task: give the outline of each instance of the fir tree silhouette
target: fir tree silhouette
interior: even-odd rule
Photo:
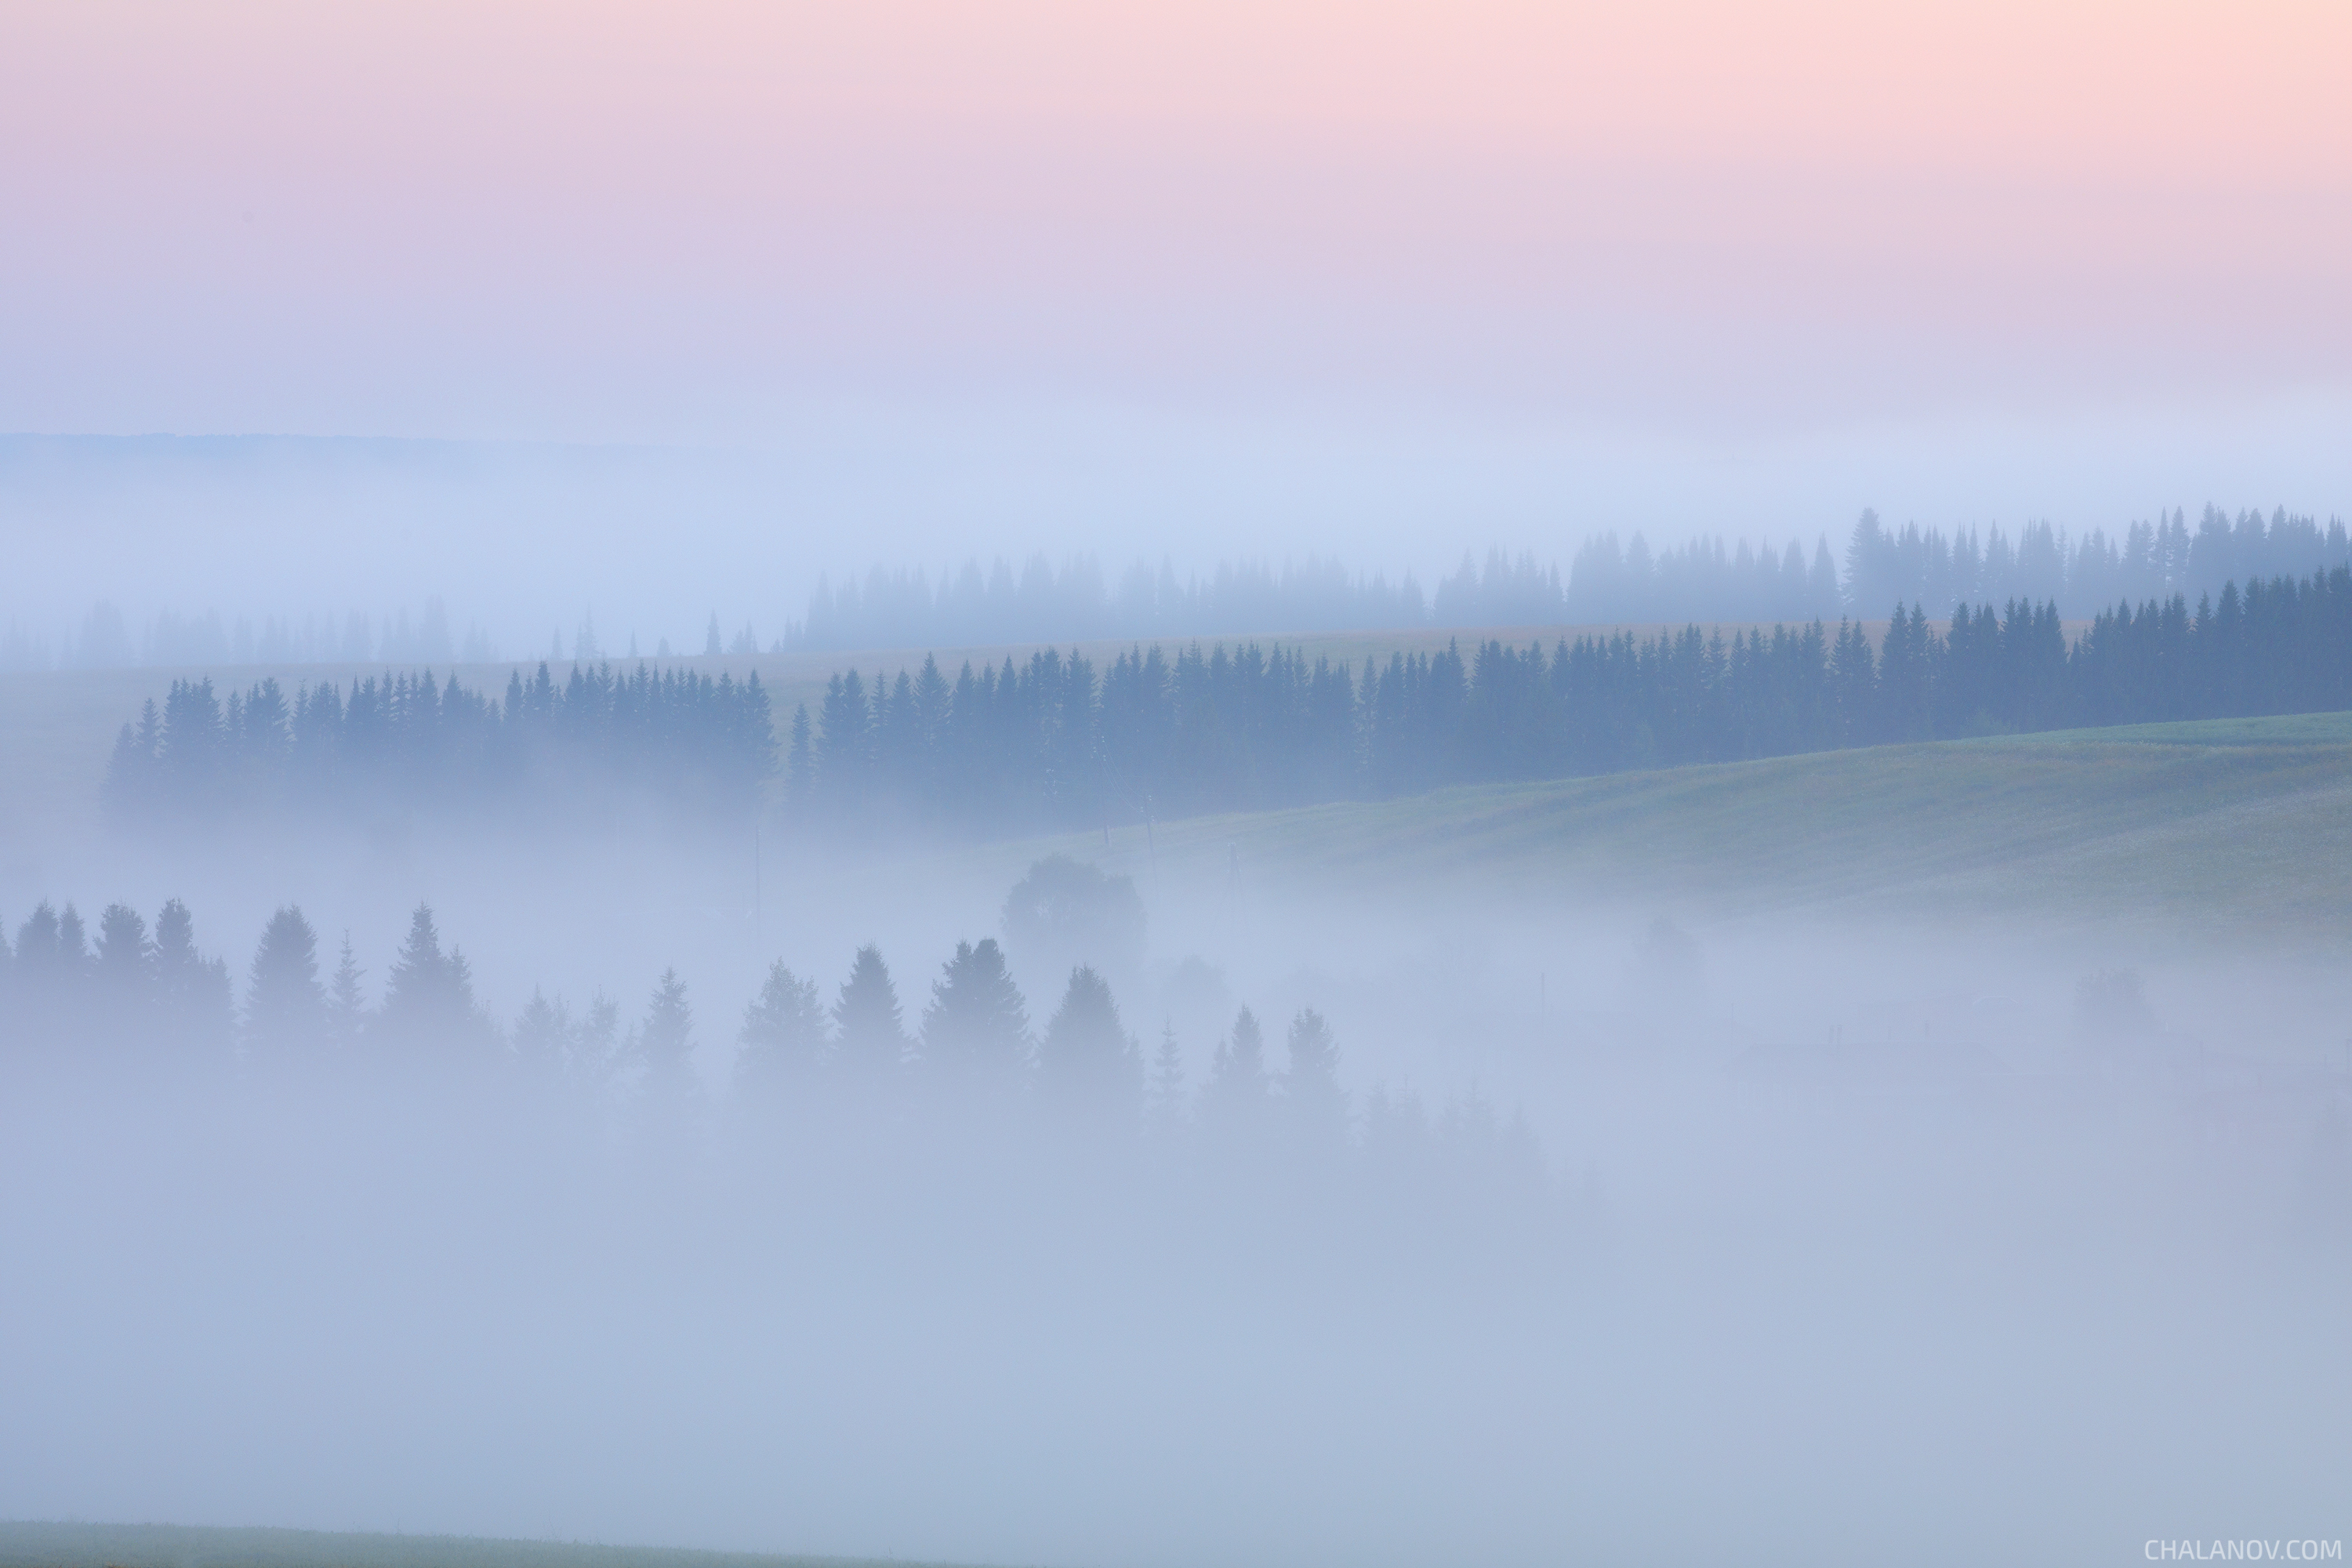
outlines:
[[[1008,972],[1002,951],[992,938],[975,944],[960,941],[953,957],[944,964],[922,1018],[922,1065],[935,1081],[962,1092],[1009,1089],[1018,1081],[1028,1054],[1028,1022],[1023,997]]]
[[[691,1060],[693,1047],[693,1019],[685,984],[673,969],[667,969],[649,999],[646,1016],[635,1032],[634,1051],[644,1068],[638,1093],[649,1104],[679,1106],[695,1098],[697,1088]]]
[[[1149,1123],[1159,1135],[1171,1136],[1181,1124],[1184,1110],[1184,1077],[1181,1052],[1171,1019],[1167,1021],[1154,1054],[1149,1084],[1147,1106]]]
[[[757,1099],[781,1099],[806,1090],[824,1061],[830,1028],[814,981],[800,978],[780,959],[772,963],[758,997],[747,1005],[738,1037],[740,1049],[733,1070],[737,1092]]]
[[[1344,1142],[1347,1134],[1347,1100],[1337,1077],[1338,1049],[1326,1020],[1313,1008],[1304,1008],[1295,1016],[1287,1034],[1288,1066],[1281,1085],[1285,1111],[1298,1135],[1312,1143],[1332,1148]]]
[[[841,1080],[856,1088],[874,1089],[889,1083],[898,1070],[908,1050],[900,1007],[890,974],[877,946],[868,944],[857,950],[849,978],[843,984],[833,1011],[837,1035],[833,1064]]]
[[[1109,987],[1091,967],[1082,965],[1073,970],[1065,995],[1045,1030],[1038,1049],[1038,1079],[1041,1089],[1053,1098],[1117,1111],[1136,1110],[1142,1088],[1141,1061],[1135,1041],[1124,1031]]]
[[[265,929],[249,972],[244,1035],[249,1060],[257,1070],[269,1075],[316,1068],[328,1041],[330,1018],[327,994],[319,979],[315,933],[296,905],[277,910]]]

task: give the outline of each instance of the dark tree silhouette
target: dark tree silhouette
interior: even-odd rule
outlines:
[[[697,1091],[691,1059],[694,1043],[692,1010],[687,999],[687,988],[673,969],[666,969],[649,1000],[646,1016],[635,1032],[633,1049],[644,1070],[638,1085],[641,1098],[650,1104],[675,1107],[693,1100]]]
[[[1300,1010],[1290,1025],[1287,1036],[1288,1066],[1281,1085],[1286,1113],[1299,1135],[1309,1141],[1335,1146],[1347,1136],[1348,1102],[1338,1080],[1338,1048],[1325,1018],[1312,1007]]]
[[[143,918],[125,904],[111,904],[101,913],[93,974],[102,1027],[114,1046],[143,1045],[157,1022],[156,991],[152,947]]]
[[[315,933],[296,905],[278,910],[265,929],[250,969],[244,1035],[250,1066],[266,1074],[282,1074],[315,1068],[322,1059],[331,1031],[327,994],[319,980]]]
[[[195,947],[193,917],[184,903],[174,898],[163,905],[155,921],[153,956],[157,1000],[162,1016],[162,1033],[172,1056],[190,1069],[202,1072],[216,1071],[226,1064],[235,1033],[231,982],[225,960],[203,958]]]
[[[408,936],[389,973],[377,1025],[393,1047],[415,1060],[456,1063],[482,1056],[488,1032],[474,998],[469,965],[457,948],[443,953],[430,906],[421,902],[413,914]]]
[[[1271,1083],[1265,1064],[1262,1032],[1253,1012],[1244,1005],[1237,1014],[1229,1034],[1216,1046],[1208,1077],[1201,1093],[1197,1112],[1203,1126],[1226,1138],[1254,1136],[1262,1129],[1271,1102]]]
[[[1182,1124],[1185,1089],[1182,1055],[1171,1019],[1164,1023],[1163,1031],[1154,1053],[1147,1089],[1148,1123],[1157,1135],[1170,1137]]]
[[[1062,1002],[1045,1029],[1038,1049],[1038,1083],[1048,1097],[1129,1114],[1138,1110],[1142,1086],[1141,1058],[1134,1040],[1125,1032],[1108,986],[1093,968],[1082,965],[1073,971]]]
[[[327,1037],[335,1050],[348,1052],[358,1044],[365,1021],[367,1008],[361,984],[364,973],[357,964],[348,930],[342,936],[337,966],[327,990]]]
[[[733,1070],[737,1092],[757,1100],[775,1100],[807,1091],[824,1064],[828,1045],[828,1023],[814,981],[801,979],[779,959],[772,964],[759,996],[747,1006],[738,1037],[740,1047]]]
[[[1018,1083],[1029,1053],[1028,1022],[1023,997],[1008,972],[1002,950],[992,938],[975,944],[961,941],[935,984],[922,1020],[922,1062],[928,1074],[944,1088],[961,1094],[1006,1090]]]
[[[890,974],[877,946],[868,944],[857,950],[850,976],[843,984],[833,1011],[837,1032],[834,1060],[837,1075],[845,1084],[870,1089],[887,1084],[899,1069],[908,1050],[900,1007]]]

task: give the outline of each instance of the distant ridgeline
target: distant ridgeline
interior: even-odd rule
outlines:
[[[1848,620],[1742,632],[1596,636],[1368,659],[1360,671],[1279,647],[1132,648],[1101,672],[1074,649],[947,675],[930,658],[916,671],[836,674],[816,712],[795,710],[782,757],[787,810],[799,822],[922,820],[981,837],[1417,792],[1445,784],[1550,777],[1985,733],[2352,708],[2352,568],[2235,586],[2190,608],[2183,595],[2105,612],[2070,647],[2053,603],[1958,609],[1939,630],[1920,608],[1897,606],[1882,643]],[[560,688],[542,667],[533,682],[511,679],[503,703],[428,677],[285,695],[268,681],[219,705],[208,682],[184,683],[121,733],[106,789],[132,816],[202,802],[463,805],[476,800],[556,801],[593,789],[628,785],[695,813],[749,814],[774,762],[767,699],[758,681],[576,669]]]
[[[1893,603],[1917,604],[1940,620],[1958,605],[2017,601],[2087,605],[2218,595],[2225,583],[2305,574],[2352,563],[2352,543],[2341,521],[2246,510],[2234,518],[2210,505],[2194,525],[2180,510],[2112,534],[2095,527],[2073,535],[2044,521],[2015,531],[1890,527],[1865,511],[1836,553],[1825,534],[1808,546],[1709,537],[1654,549],[1639,534],[1589,537],[1566,567],[1494,550],[1425,587],[1414,578],[1352,574],[1338,560],[1221,563],[1212,574],[1180,578],[1171,565],[1137,563],[1113,581],[1097,560],[1076,557],[1058,570],[1041,555],[1017,569],[1001,558],[985,570],[977,560],[934,580],[920,569],[883,570],[819,587],[777,646],[816,650],[1226,637],[1352,629],[1799,621],[1878,613]]]
[[[290,696],[272,679],[220,699],[209,679],[174,681],[160,710],[154,701],[120,732],[104,785],[110,809],[131,821],[184,811],[394,808],[454,812],[634,795],[701,813],[748,819],[773,767],[774,742],[769,699],[755,671],[742,681],[676,670],[616,673],[608,666],[576,668],[559,684],[543,663],[530,680],[511,675],[502,700],[427,672],[301,688]]]

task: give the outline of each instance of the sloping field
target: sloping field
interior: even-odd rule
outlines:
[[[2352,936],[2352,713],[2132,727],[1876,748],[1584,779],[1455,788],[1416,797],[1159,825],[1148,847],[1139,831],[1113,835],[1119,860],[1197,878],[1246,876],[1408,890],[1468,883],[1524,893],[1633,893],[1666,887],[1711,895],[1727,913],[1799,907],[1976,914],[2030,905],[2043,912],[2294,935],[2328,946]],[[1100,836],[1068,840],[1074,851],[1102,855]]]
[[[325,1532],[276,1529],[226,1529],[157,1525],[0,1522],[0,1568],[868,1568],[874,1560],[752,1554],[456,1537]],[[920,1568],[895,1559],[892,1568]]]

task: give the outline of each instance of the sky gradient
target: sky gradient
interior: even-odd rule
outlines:
[[[920,516],[868,509],[876,552],[937,557],[1002,513],[1050,513],[1048,476],[1085,453],[1136,448],[1142,471],[1209,468],[1234,507],[1271,488],[1335,517],[1405,432],[1418,486],[1484,493],[1465,447],[1554,474],[1498,511],[1400,523],[1395,549],[1529,542],[1641,517],[1644,489],[1696,499],[1651,508],[1654,530],[1843,527],[1864,503],[1953,524],[2088,502],[2105,525],[2165,504],[2346,505],[2344,460],[2294,435],[2352,405],[2352,142],[2340,119],[2352,68],[2352,11],[2331,5],[142,5],[16,4],[0,18],[1,431],[286,434],[710,446],[792,453],[898,441],[917,468],[978,442],[995,451],[993,488]],[[1691,461],[1775,473],[1828,452],[1795,488],[1693,486]],[[1003,549],[1120,542],[1108,522],[998,541]],[[1153,510],[1113,476],[1077,509],[1094,518]],[[1889,449],[1927,454],[1889,484],[1838,472]],[[1306,549],[1335,541],[1254,516],[1239,536]],[[2051,466],[2080,430],[2088,468]]]

